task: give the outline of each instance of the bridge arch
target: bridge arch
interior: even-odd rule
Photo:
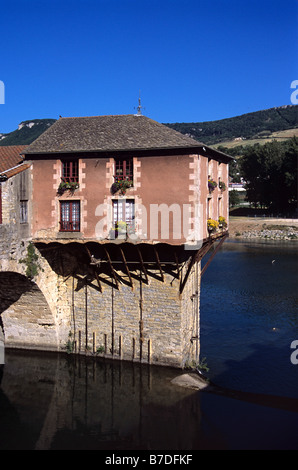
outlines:
[[[0,326],[4,332],[5,347],[21,348],[43,350],[52,350],[56,351],[58,348],[58,332],[55,318],[43,293],[36,283],[28,279],[25,275],[12,271],[0,272]]]

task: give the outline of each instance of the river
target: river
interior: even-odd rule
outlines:
[[[5,364],[0,371],[0,450],[80,450],[151,450],[194,451],[204,449],[298,449],[298,365],[291,363],[291,342],[298,339],[297,295],[298,265],[296,242],[277,243],[268,241],[241,242],[227,241],[203,275],[201,293],[201,357],[205,357],[210,370],[207,374],[212,382],[229,390],[227,394],[200,392],[173,385],[172,381],[180,372],[174,369],[108,361],[60,354],[6,351]],[[232,395],[231,390],[240,392]]]

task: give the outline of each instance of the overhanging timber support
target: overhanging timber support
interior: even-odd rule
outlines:
[[[147,285],[149,283],[148,276],[144,263],[141,252],[138,246],[136,247],[140,263],[141,269],[142,272],[144,273]]]
[[[224,233],[216,237],[212,237],[203,240],[202,246],[198,249],[187,250],[184,245],[175,246],[160,243],[153,246],[145,243],[135,244],[127,242],[121,243],[103,243],[96,241],[74,241],[66,242],[52,241],[34,242],[37,247],[56,273],[63,276],[66,280],[71,276],[76,277],[80,281],[86,276],[89,287],[94,288],[103,293],[103,286],[108,285],[120,290],[120,283],[125,284],[133,290],[135,281],[141,281],[149,285],[149,279],[154,278],[164,283],[168,274],[173,275],[177,281],[178,294],[182,294],[191,274],[193,266],[201,261],[213,246],[217,246],[201,272],[203,274],[229,234]],[[94,279],[97,285],[91,283]]]
[[[99,263],[93,262],[91,253],[87,246],[85,245],[86,250],[90,259],[90,263],[92,267],[94,275],[97,281],[97,282],[100,292],[102,292],[102,288],[100,280],[98,274],[96,270],[96,265]]]
[[[104,249],[104,250],[106,254],[109,266],[114,280],[115,280],[116,287],[119,291],[119,283],[117,277],[117,276],[113,267],[110,256],[108,251],[105,246]]]
[[[133,284],[132,279],[128,266],[124,253],[121,247],[119,247],[119,248],[124,265],[129,279],[131,288],[133,289]]]
[[[190,260],[188,264],[187,270],[184,276],[184,278],[181,277],[180,288],[180,295],[181,295],[187,282],[190,273],[194,264],[197,262],[201,261],[202,258],[206,255],[213,244],[214,243],[211,239],[200,249],[195,253],[193,255]]]
[[[158,253],[155,247],[154,246],[154,251],[157,263],[158,268],[159,268],[162,281],[163,283],[164,281],[164,276],[160,261]]]
[[[201,272],[201,276],[203,275],[211,262],[215,256],[218,252],[224,242],[228,236],[228,234],[221,239],[214,251],[208,260],[206,264],[203,268]]]

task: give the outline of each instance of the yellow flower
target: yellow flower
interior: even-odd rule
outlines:
[[[209,229],[215,231],[218,227],[219,226],[219,222],[213,219],[209,218],[207,221],[208,230]]]

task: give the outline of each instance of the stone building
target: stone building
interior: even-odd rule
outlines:
[[[141,115],[123,115],[74,118],[61,118],[23,151],[24,163],[30,165],[32,190],[30,216],[31,241],[38,255],[41,269],[34,280],[44,295],[52,315],[52,321],[36,321],[40,325],[44,325],[44,332],[34,337],[35,348],[61,350],[66,348],[71,352],[100,354],[106,357],[182,367],[187,363],[199,360],[199,311],[201,260],[214,244],[227,236],[228,212],[228,156]],[[28,347],[31,338],[23,341],[23,347]]]
[[[7,271],[11,272],[16,270],[16,259],[20,259],[25,247],[26,242],[30,239],[30,227],[29,220],[31,209],[31,188],[30,163],[24,163],[20,154],[25,148],[25,146],[5,146],[0,148],[0,261],[1,271]],[[16,290],[16,286],[8,281],[9,273],[4,278],[0,272],[0,342],[3,337],[3,322],[5,315],[3,313],[10,304],[11,292]],[[6,333],[9,334],[9,328],[7,323]]]
[[[0,147],[0,239],[7,242],[6,249],[3,246],[1,254],[2,258],[6,258],[10,248],[15,249],[20,240],[30,238],[30,227],[29,223],[30,213],[31,184],[30,171],[30,163],[24,163],[20,154],[26,147],[24,146],[10,146],[8,147]]]

